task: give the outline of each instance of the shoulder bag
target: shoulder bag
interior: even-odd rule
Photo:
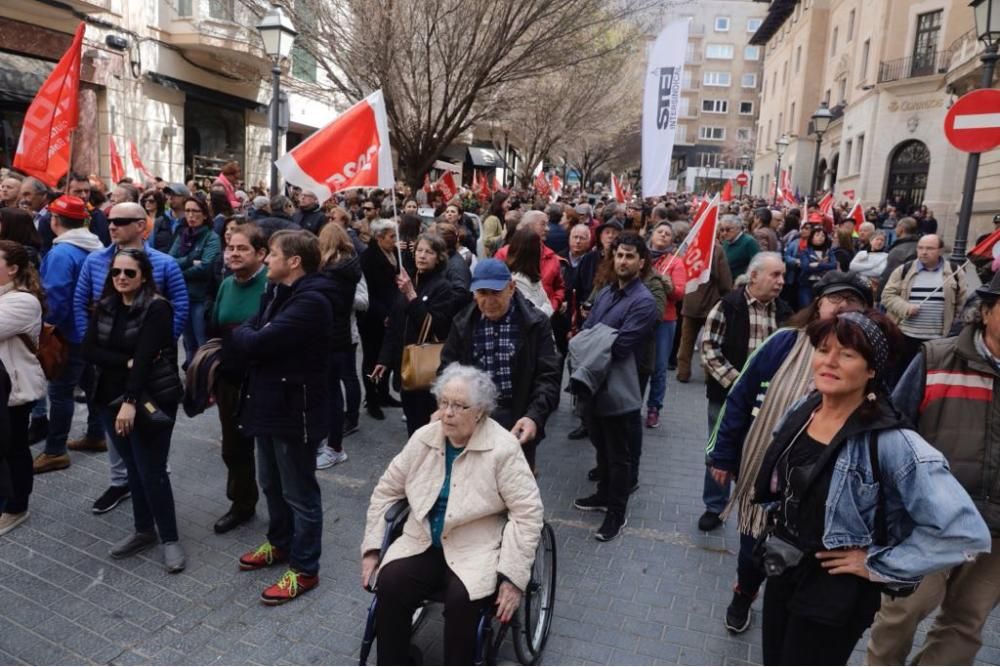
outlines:
[[[435,380],[440,363],[441,353],[444,343],[436,342],[426,342],[430,335],[432,321],[431,314],[426,314],[416,344],[406,345],[403,349],[401,368],[401,385],[403,390],[410,391],[425,390],[429,389]]]

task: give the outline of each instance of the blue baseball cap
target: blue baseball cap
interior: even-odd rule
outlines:
[[[507,287],[512,280],[512,275],[504,262],[496,259],[484,259],[477,263],[473,273],[470,288],[471,292],[482,289],[500,291]]]

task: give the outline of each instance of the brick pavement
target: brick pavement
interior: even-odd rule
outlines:
[[[105,455],[72,454],[72,468],[36,478],[29,522],[0,540],[0,662],[7,664],[355,664],[369,596],[358,586],[358,551],[367,501],[375,482],[406,436],[397,410],[387,410],[388,420],[380,423],[363,417],[361,432],[346,439],[350,462],[320,473],[325,516],[321,587],[299,600],[279,608],[265,608],[257,601],[260,592],[279,572],[238,573],[235,557],[263,541],[266,509],[261,501],[257,520],[224,536],[214,535],[211,524],[227,509],[215,411],[192,420],[181,418],[175,431],[171,463],[181,537],[188,554],[188,569],[177,576],[162,571],[157,550],[126,561],[110,561],[107,549],[131,530],[131,508],[127,502],[107,515],[93,516],[89,505],[108,483]],[[662,428],[646,432],[640,489],[631,500],[629,525],[623,538],[605,545],[592,540],[601,516],[572,509],[572,499],[592,492],[584,477],[594,461],[589,443],[571,442],[561,436],[575,425],[566,400],[549,424],[550,437],[538,451],[539,480],[548,520],[557,531],[559,575],[555,618],[543,661],[547,664],[760,664],[759,601],[751,630],[740,636],[729,635],[721,625],[734,576],[737,536],[732,524],[710,535],[697,532],[703,464],[705,407],[703,383],[679,384],[670,377]],[[1000,623],[995,616],[989,621],[979,657],[983,664],[1000,664]],[[417,637],[428,661],[440,661],[440,621],[431,621]],[[508,645],[501,657],[513,659]]]

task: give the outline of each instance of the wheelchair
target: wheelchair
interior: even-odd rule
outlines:
[[[515,654],[521,665],[537,665],[549,635],[553,616],[556,581],[556,547],[554,531],[546,521],[542,528],[540,541],[536,550],[529,583],[523,594],[520,606],[509,623],[501,624],[493,617],[492,608],[482,614],[477,625],[475,665],[495,665],[500,648],[510,631]],[[401,534],[410,511],[407,499],[402,499],[393,504],[385,514],[386,528],[379,555],[384,555],[392,542]],[[376,637],[376,617],[377,597],[374,597],[369,607],[360,654],[359,665],[365,666]],[[416,610],[412,624],[412,636],[416,634],[426,618],[429,604],[443,602],[443,598],[435,593]],[[422,658],[417,649],[411,645],[411,656],[418,665]]]

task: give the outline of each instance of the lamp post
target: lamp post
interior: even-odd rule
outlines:
[[[740,157],[740,168],[742,173],[746,173],[749,169],[751,157],[749,154],[742,154]],[[744,187],[742,184],[740,187],[740,198],[742,199],[744,192]]]
[[[270,193],[272,197],[278,193],[278,171],[275,163],[278,158],[278,149],[281,59],[289,56],[295,38],[298,34],[289,18],[280,7],[272,6],[256,27],[262,38],[265,52],[272,60],[272,96],[270,108],[271,154],[270,177]]]
[[[983,70],[980,88],[991,88],[996,63],[1000,55],[1000,0],[974,0],[968,5],[974,9],[976,28],[979,39],[985,43],[985,49],[980,58],[983,65]],[[963,189],[963,194],[952,258],[960,262],[964,260],[980,159],[980,153],[969,153]]]
[[[772,207],[777,207],[777,190],[781,183],[779,183],[781,170],[780,169],[782,158],[790,142],[786,135],[783,135],[777,139],[775,143],[777,158],[777,162],[775,176],[775,184],[774,195],[772,203]]]
[[[816,148],[814,158],[812,176],[813,193],[817,193],[822,185],[818,181],[818,175],[819,162],[822,138],[833,119],[833,113],[829,110],[827,101],[821,101],[819,108],[811,115],[813,133],[816,135]]]

